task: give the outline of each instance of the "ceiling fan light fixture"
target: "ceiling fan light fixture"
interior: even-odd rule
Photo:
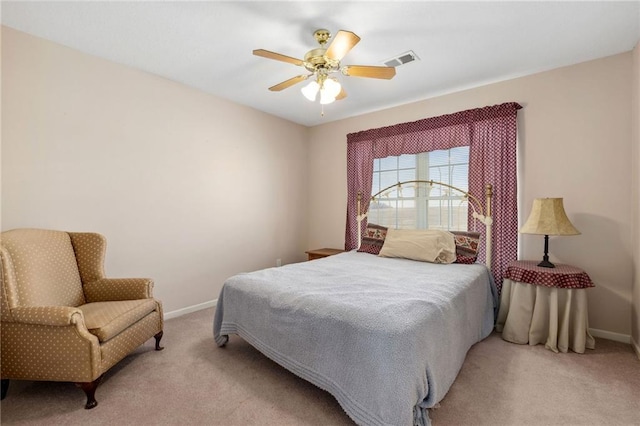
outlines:
[[[320,93],[320,104],[324,105],[332,103],[337,99],[334,97],[330,96],[326,90],[322,90]]]
[[[314,102],[320,89],[320,86],[317,81],[313,80],[308,85],[304,86],[301,90],[302,94],[310,101]]]
[[[324,82],[321,91],[326,93],[330,97],[334,98],[339,94],[341,90],[341,86],[339,82],[334,78],[327,78]]]
[[[270,87],[270,91],[278,92],[310,78],[314,79],[301,89],[302,94],[311,102],[315,102],[320,92],[320,103],[324,105],[348,97],[337,79],[329,76],[334,73],[340,72],[345,76],[362,77],[380,79],[392,79],[395,75],[395,68],[390,66],[379,66],[351,65],[341,66],[341,61],[350,50],[360,41],[360,37],[351,31],[341,30],[332,38],[331,33],[325,29],[319,29],[314,32],[314,37],[320,46],[307,52],[304,56],[304,60],[262,49],[253,50],[253,55],[288,63],[305,68],[310,74],[297,76]],[[412,52],[407,52],[397,60],[404,63],[417,58]],[[327,46],[329,39],[333,40]]]
[[[326,78],[323,82],[320,89],[320,104],[324,105],[332,103],[336,100],[336,98],[341,91],[341,86],[339,82],[334,78]]]

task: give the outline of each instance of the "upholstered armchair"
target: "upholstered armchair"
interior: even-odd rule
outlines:
[[[94,233],[79,233],[34,229],[17,229],[0,233],[0,301],[1,305],[0,352],[0,377],[2,381],[2,400],[6,395],[10,380],[57,381],[74,382],[85,391],[87,399],[85,409],[96,407],[95,391],[103,374],[148,339],[155,336],[155,350],[161,350],[160,341],[163,334],[163,317],[161,303],[152,297],[153,280],[144,278],[105,278],[104,267],[106,240],[102,235]]]

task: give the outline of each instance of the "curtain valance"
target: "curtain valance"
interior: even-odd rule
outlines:
[[[402,123],[394,125],[347,134],[347,143],[366,140],[371,141],[419,132],[426,132],[449,127],[460,125],[470,124],[477,121],[510,116],[518,110],[522,108],[518,103],[512,102],[489,106],[467,110],[435,117],[426,118],[411,122]]]

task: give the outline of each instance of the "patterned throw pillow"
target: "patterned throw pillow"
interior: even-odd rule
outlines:
[[[384,243],[386,237],[387,231],[387,227],[382,226],[374,224],[368,224],[362,239],[360,247],[357,252],[363,252],[378,255]]]
[[[479,247],[480,237],[480,232],[460,231],[450,231],[454,236],[456,248],[456,259],[455,263],[472,264],[476,262]]]

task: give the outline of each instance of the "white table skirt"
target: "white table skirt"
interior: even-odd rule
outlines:
[[[585,289],[568,289],[523,283],[505,279],[502,288],[501,301],[496,328],[497,332],[502,332],[502,339],[513,343],[535,345],[545,342],[545,347],[553,351],[566,353],[570,349],[578,353],[584,353],[585,348],[595,349],[595,340],[590,334],[588,328],[588,320],[587,297]]]

